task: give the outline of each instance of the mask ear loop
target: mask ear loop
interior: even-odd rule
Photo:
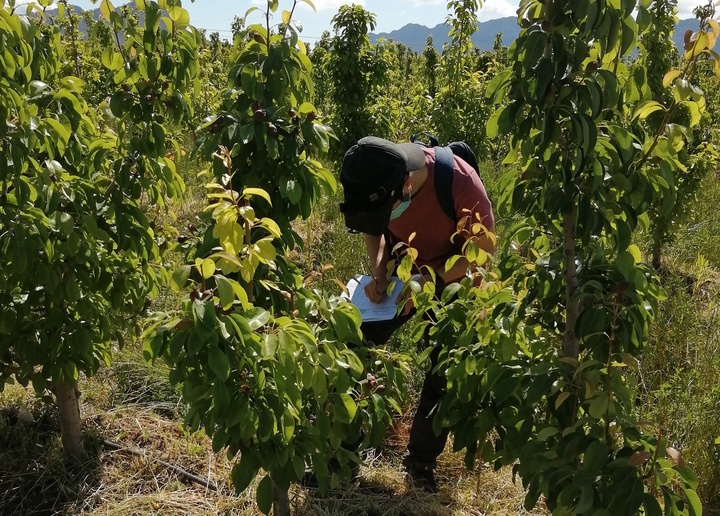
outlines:
[[[404,190],[403,188],[403,202],[406,202],[410,200],[412,196],[412,186],[411,184],[408,188],[408,193],[406,194]]]

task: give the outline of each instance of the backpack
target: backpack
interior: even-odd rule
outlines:
[[[478,161],[476,156],[468,144],[462,141],[456,141],[444,146],[440,146],[438,140],[428,133],[415,133],[409,141],[423,146],[434,148],[436,157],[434,178],[435,187],[439,203],[444,213],[456,223],[457,219],[452,191],[454,172],[454,155],[458,156],[473,168],[480,177]],[[420,138],[426,138],[428,143],[423,142]]]

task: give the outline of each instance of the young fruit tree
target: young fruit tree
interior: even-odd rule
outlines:
[[[455,450],[465,449],[468,468],[479,459],[499,467],[511,464],[527,490],[525,508],[532,509],[541,495],[554,514],[661,514],[661,495],[665,514],[700,514],[703,510],[696,492],[697,480],[678,451],[668,446],[661,427],[652,435],[634,418],[637,361],[658,302],[665,296],[632,237],[638,227],[649,227],[648,209],[665,196],[674,196],[674,175],[685,169],[679,154],[705,106],[702,92],[689,81],[696,61],[710,55],[720,27],[712,21],[693,34],[681,67],[667,72],[662,83],[672,92],[667,105],[652,99],[643,68],[629,68],[625,59],[635,48],[638,36],[648,30],[648,2],[592,0],[588,1],[524,0],[519,7],[520,36],[509,48],[510,69],[499,74],[488,87],[488,96],[498,107],[489,124],[487,133],[510,135],[511,151],[505,162],[511,169],[502,181],[501,204],[521,219],[504,233],[505,246],[496,271],[478,288],[470,278],[442,294],[443,302],[418,294],[415,303],[435,309],[439,323],[430,331],[444,346],[439,367],[446,373],[448,393],[438,409],[435,425],[453,429]],[[667,123],[679,108],[688,111],[687,126]],[[464,249],[469,262],[482,263],[484,259],[472,245]],[[662,123],[649,125],[647,118],[658,112]]]
[[[180,120],[188,111],[182,91],[191,84],[193,73],[178,56],[193,55],[195,33],[176,27],[171,30],[159,27],[160,11],[155,1],[137,5],[146,12],[145,27],[128,30],[123,19],[104,1],[101,10],[116,32],[125,31],[123,44],[106,50],[102,63],[114,70],[117,89],[109,103],[112,130],[101,125],[94,107],[85,103],[81,79],[57,73],[63,59],[59,22],[63,20],[62,3],[58,18],[49,24],[31,14],[42,9],[31,4],[27,17],[0,1],[0,50],[4,65],[0,74],[0,112],[5,121],[0,127],[0,258],[4,264],[0,282],[0,297],[5,305],[0,316],[0,388],[13,379],[26,386],[30,381],[38,395],[54,394],[58,408],[64,449],[68,456],[81,462],[86,456],[82,441],[77,382],[81,373],[89,377],[111,360],[111,341],[121,338],[119,321],[131,320],[145,309],[149,298],[158,291],[158,247],[143,205],[146,196],[154,201],[181,193],[183,187],[173,162],[166,157],[165,119]]]
[[[327,152],[333,131],[316,120],[316,110],[308,100],[312,94],[311,65],[303,43],[298,39],[299,25],[292,17],[298,2],[289,10],[278,11],[278,1],[269,1],[260,23],[250,24],[237,35],[229,73],[229,87],[222,95],[219,113],[208,118],[198,130],[198,154],[209,161],[208,205],[202,214],[207,228],[190,264],[181,266],[173,277],[173,287],[186,295],[177,311],[157,314],[155,322],[145,333],[145,354],[150,359],[163,358],[171,368],[170,381],[182,385],[183,398],[190,404],[186,422],[193,431],[203,428],[212,439],[214,451],[225,450],[231,459],[241,454],[231,473],[237,492],[245,490],[262,470],[256,492],[257,506],[263,513],[290,514],[289,486],[312,472],[321,488],[334,487],[360,462],[359,451],[380,443],[392,414],[400,411],[406,372],[405,360],[382,348],[366,349],[360,334],[360,313],[351,303],[327,293],[323,276],[320,290],[308,288],[306,272],[298,269],[290,255],[304,245],[292,222],[309,216],[320,196],[337,188],[334,177],[315,157]],[[259,13],[255,7],[245,17]]]

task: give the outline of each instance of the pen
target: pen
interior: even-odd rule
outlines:
[[[374,268],[372,267],[368,256],[364,256],[364,265],[368,270],[368,274],[372,279],[376,286],[375,290],[377,294],[381,292],[378,292],[379,283],[374,273]]]

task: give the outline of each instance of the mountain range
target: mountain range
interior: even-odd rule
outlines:
[[[391,32],[371,33],[370,38],[371,43],[375,43],[382,38],[400,43],[419,53],[425,48],[427,37],[432,36],[436,50],[441,51],[444,45],[450,41],[448,34],[449,26],[443,22],[431,28],[417,24],[408,24]],[[473,44],[482,51],[492,50],[496,34],[501,34],[504,46],[509,46],[518,36],[520,27],[518,25],[516,17],[506,17],[478,23],[478,30],[473,37]],[[692,18],[678,21],[673,39],[678,49],[682,49],[684,32],[688,29],[697,30],[698,20]],[[100,8],[92,9],[92,17],[96,20],[100,18]],[[82,8],[70,4],[70,9],[79,14],[83,12]],[[85,22],[81,20],[78,27],[81,32],[85,33]],[[56,10],[47,10],[48,15],[56,14]],[[132,1],[127,4],[131,8],[136,7]]]
[[[437,51],[442,50],[443,45],[450,41],[448,34],[449,27],[444,22],[431,28],[416,24],[408,24],[394,31],[370,34],[370,42],[375,43],[380,39],[393,40],[406,46],[416,52],[422,52],[425,47],[428,36],[432,36],[434,45]],[[507,17],[478,23],[478,30],[473,37],[473,42],[476,47],[483,51],[491,50],[496,35],[501,33],[504,46],[508,46],[517,38],[520,28],[515,17]],[[698,30],[698,19],[689,19],[679,20],[673,38],[678,49],[682,49],[684,32],[688,29]]]

